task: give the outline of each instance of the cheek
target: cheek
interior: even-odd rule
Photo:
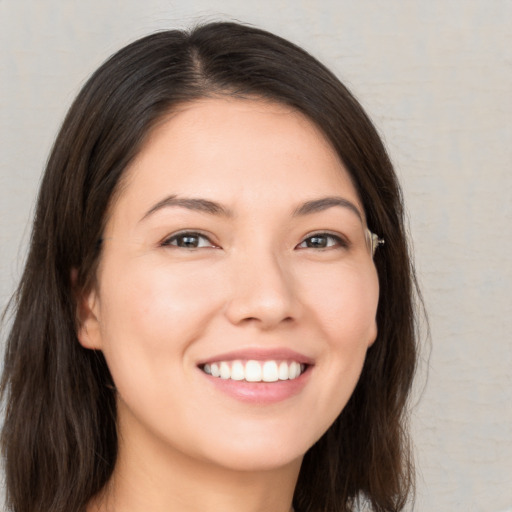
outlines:
[[[134,334],[154,335],[155,339],[149,337],[148,342],[161,340],[167,342],[179,332],[198,326],[199,320],[212,313],[215,302],[215,291],[218,287],[213,283],[211,278],[206,283],[204,274],[193,269],[183,269],[171,270],[160,264],[151,265],[148,260],[148,264],[130,265],[122,277],[113,272],[110,279],[105,281],[105,289],[109,293],[102,293],[102,304],[103,316],[116,331],[124,331],[128,329]]]
[[[101,313],[102,349],[117,387],[135,385],[136,380],[144,382],[144,388],[153,385],[157,387],[159,379],[168,379],[170,373],[177,375],[187,359],[187,350],[203,333],[218,310],[222,301],[220,294],[224,288],[220,273],[211,268],[207,272],[191,265],[186,268],[170,269],[166,262],[147,257],[110,265],[106,260],[102,278],[101,301]]]
[[[316,285],[308,288],[309,311],[314,313],[314,324],[318,330],[318,334],[325,342],[319,362],[318,374],[322,380],[322,390],[316,398],[317,416],[325,418],[324,428],[328,427],[346,405],[359,379],[368,348],[374,341],[377,333],[376,316],[379,292],[377,274],[372,268],[357,272],[332,272],[323,279],[318,275],[315,280]]]
[[[342,268],[337,271],[311,276],[308,285],[304,284],[304,297],[307,297],[309,308],[316,316],[318,325],[325,331],[326,337],[334,347],[344,348],[353,345],[366,347],[373,342],[376,336],[376,314],[379,297],[379,289],[377,275],[373,265],[361,268]]]
[[[162,403],[175,401],[170,390],[167,395],[162,390],[162,383],[169,383],[169,390],[183,388],[181,378],[191,369],[185,366],[187,349],[199,338],[217,309],[218,298],[214,295],[220,284],[211,283],[215,276],[205,282],[205,275],[191,268],[186,271],[170,271],[166,265],[150,259],[144,262],[142,258],[110,266],[106,259],[101,278],[100,306],[102,349],[114,381],[121,397],[134,411],[151,409],[160,410]]]

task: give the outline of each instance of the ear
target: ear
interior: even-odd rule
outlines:
[[[88,292],[77,291],[75,295],[76,303],[76,311],[77,333],[78,340],[84,348],[95,350],[101,350],[102,346],[101,338],[99,297],[96,288],[92,287]],[[71,273],[72,284],[76,283],[77,272],[74,268]]]

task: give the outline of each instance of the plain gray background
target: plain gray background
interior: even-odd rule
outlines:
[[[512,510],[512,229],[512,101],[512,1],[502,0],[339,0],[323,1],[261,0],[257,3],[231,0],[116,0],[0,0],[0,306],[4,306],[20,275],[38,183],[50,146],[67,108],[85,79],[106,57],[133,39],[158,29],[187,27],[197,22],[224,19],[241,20],[275,32],[303,46],[330,67],[350,87],[371,115],[385,140],[403,185],[419,277],[431,322],[433,351],[429,362],[425,351],[416,393],[413,427],[418,465],[418,495],[415,510],[422,512],[503,512]]]

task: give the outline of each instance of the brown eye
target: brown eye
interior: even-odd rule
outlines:
[[[300,248],[325,249],[333,247],[346,247],[347,243],[340,237],[332,234],[324,233],[319,233],[310,236],[304,239],[297,247]]]
[[[162,246],[167,246],[181,248],[191,249],[195,249],[209,247],[215,247],[213,243],[204,235],[194,232],[183,232],[174,235],[165,240],[162,244]]]

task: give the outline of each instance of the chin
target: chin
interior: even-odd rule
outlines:
[[[212,440],[205,448],[202,455],[216,465],[238,471],[267,471],[295,464],[300,465],[304,455],[307,451],[316,441],[316,436],[305,436],[303,431],[301,437],[295,437],[289,433],[290,429],[280,429],[281,435],[247,433],[239,436],[235,435],[229,436],[227,435],[216,442]]]
[[[300,467],[304,454],[299,453],[295,450],[277,452],[273,452],[260,450],[239,450],[241,451],[230,453],[225,453],[223,457],[212,461],[216,465],[232,471],[241,472],[258,472],[273,471],[282,468],[296,465]]]

